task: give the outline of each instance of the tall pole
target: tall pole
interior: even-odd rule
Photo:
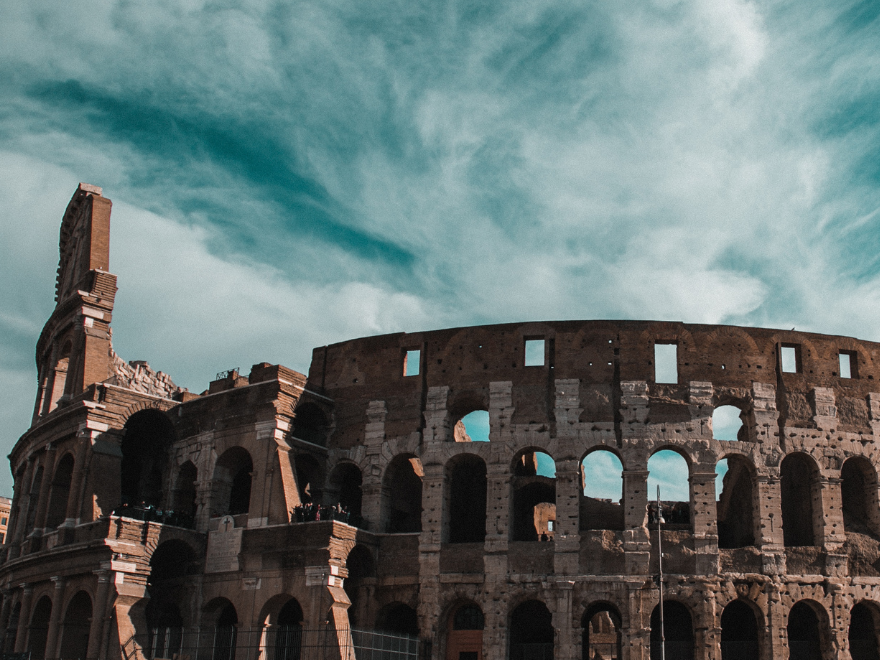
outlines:
[[[663,593],[662,544],[662,533],[661,524],[663,520],[660,496],[660,487],[658,483],[657,488],[657,518],[658,540],[658,559],[659,577],[658,581],[659,593],[660,623],[661,653],[661,660],[665,660],[665,629],[664,616]]]

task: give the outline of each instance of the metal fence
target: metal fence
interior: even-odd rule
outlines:
[[[146,634],[134,636],[123,645],[123,657],[127,660],[321,660],[420,660],[420,640],[414,637],[380,631],[350,630],[337,632],[332,626],[316,629],[305,629],[298,626],[279,625],[262,628],[245,628],[230,626],[220,626],[200,629],[169,627],[153,629]]]

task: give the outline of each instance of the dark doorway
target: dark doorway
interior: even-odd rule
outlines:
[[[67,607],[61,631],[61,640],[60,657],[66,659],[86,659],[89,640],[90,621],[92,617],[92,600],[86,592],[80,590],[71,600]]]
[[[126,422],[122,441],[121,492],[123,505],[134,506],[142,505],[162,507],[163,481],[168,462],[169,450],[174,441],[174,429],[169,419],[163,412],[156,410],[145,410],[136,413]]]
[[[473,603],[465,603],[454,608],[450,614],[446,656],[446,660],[480,660],[482,657],[484,618],[481,608]]]
[[[74,466],[74,457],[68,453],[59,462],[54,475],[51,486],[51,492],[47,516],[46,527],[51,529],[65,522]]]
[[[790,611],[787,630],[790,660],[822,660],[820,629],[819,631],[819,620],[813,608],[803,602],[797,602]]]
[[[510,639],[510,660],[552,660],[554,656],[554,649],[555,633],[552,623],[552,616],[544,603],[537,600],[528,600],[516,607],[511,614],[509,631]]]
[[[357,545],[349,553],[346,563],[348,571],[348,576],[343,582],[344,589],[351,602],[348,612],[351,627],[357,627],[364,618],[363,609],[369,596],[369,586],[367,582],[375,579],[375,563],[371,553],[366,547]]]
[[[860,457],[853,457],[844,462],[841,471],[841,483],[842,507],[845,531],[876,536],[877,508],[877,479],[875,470],[868,459]]]
[[[295,411],[294,418],[294,424],[292,434],[296,438],[314,444],[321,446],[326,446],[328,427],[327,419],[320,407],[312,403],[305,403],[298,406]]]
[[[419,459],[407,456],[396,456],[389,465],[383,480],[383,518],[387,533],[412,533],[421,531],[422,494],[422,468]]]
[[[224,452],[217,462],[214,471],[214,485],[212,514],[216,516],[245,514],[249,512],[253,466],[252,460],[249,453],[241,447],[233,447]]]
[[[460,454],[449,461],[446,471],[448,543],[483,543],[486,535],[486,506],[487,470],[485,462],[479,457],[468,454]]]
[[[179,468],[175,485],[174,498],[174,511],[181,526],[193,528],[197,511],[197,489],[196,484],[198,476],[197,469],[192,462],[187,461]]]
[[[622,656],[621,618],[616,608],[608,603],[593,603],[585,612],[582,619],[582,660],[619,660]]]
[[[275,660],[299,660],[301,654],[302,640],[302,625],[304,617],[301,606],[296,599],[292,597],[280,610],[275,631],[274,647],[275,651]]]
[[[362,505],[362,474],[358,466],[352,463],[341,463],[335,467],[331,474],[330,481],[334,503],[339,504],[342,509],[350,514],[350,523],[358,527],[361,519]]]
[[[878,650],[877,627],[877,612],[871,607],[863,603],[858,603],[852,609],[848,638],[849,638],[850,653],[852,660],[880,660],[880,650]]]
[[[811,458],[802,453],[795,453],[787,456],[781,463],[781,502],[784,543],[785,547],[808,546],[815,546],[813,498],[817,469]]]
[[[663,601],[663,613],[665,637],[665,646],[666,658],[680,660],[694,660],[694,634],[691,614],[685,605],[676,601]],[[651,660],[660,660],[662,655],[661,642],[661,626],[660,605],[654,608],[651,617]]]
[[[728,604],[723,611],[721,619],[721,642],[722,660],[755,660],[759,654],[758,627],[754,612],[750,606],[741,600],[735,600]]]
[[[727,458],[728,471],[723,478],[723,484],[719,499],[716,504],[719,541],[719,548],[731,549],[755,545],[754,524],[754,484],[752,476],[752,465],[743,457],[734,455]]]
[[[235,656],[237,637],[237,626],[238,622],[236,609],[231,603],[227,603],[221,610],[215,627],[214,642],[214,646],[212,660],[234,660]]]
[[[412,608],[402,603],[392,603],[382,608],[377,615],[376,625],[376,629],[387,632],[418,637],[419,633],[418,619],[416,611]]]
[[[53,604],[48,596],[42,596],[33,609],[29,627],[28,648],[31,660],[40,660],[44,658],[46,654],[46,647],[49,623]]]

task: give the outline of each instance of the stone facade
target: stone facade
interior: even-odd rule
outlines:
[[[660,450],[673,450],[687,461],[689,499],[664,510],[664,616],[668,658],[876,658],[880,621],[880,520],[877,441],[880,430],[880,344],[848,338],[775,330],[643,321],[577,321],[496,325],[364,338],[315,349],[308,377],[279,365],[257,364],[247,374],[223,373],[200,396],[179,388],[165,375],[117,358],[109,341],[116,278],[109,273],[109,202],[97,187],[80,185],[63,219],[56,309],[36,345],[39,380],[33,423],[9,455],[15,483],[8,539],[0,572],[5,652],[31,651],[32,658],[194,657],[301,657],[276,640],[292,631],[332,630],[340,642],[352,639],[348,627],[388,630],[420,637],[423,657],[438,660],[659,657],[658,532],[647,486],[649,458]],[[622,465],[620,501],[586,497],[582,462],[595,451],[610,451]],[[734,405],[743,423],[736,440],[714,439],[713,412]],[[459,422],[477,410],[489,415],[489,442],[473,442]],[[658,378],[656,345],[675,345],[674,378]],[[723,492],[716,494],[716,465],[728,460]],[[203,644],[184,648],[179,639],[194,631]],[[530,342],[543,349],[543,359],[525,356]]]

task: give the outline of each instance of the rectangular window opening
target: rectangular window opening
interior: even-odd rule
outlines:
[[[655,344],[654,358],[655,374],[655,383],[678,383],[677,354],[677,343],[655,343]]]
[[[545,366],[545,339],[525,339],[525,366]]]
[[[800,346],[791,344],[783,344],[780,349],[780,353],[782,368],[782,372],[787,373],[798,373],[801,371],[800,364]]]
[[[839,356],[839,374],[841,378],[853,379],[858,377],[856,353],[851,351],[840,351]]]
[[[403,373],[404,377],[420,375],[420,349],[405,350],[403,365]]]

